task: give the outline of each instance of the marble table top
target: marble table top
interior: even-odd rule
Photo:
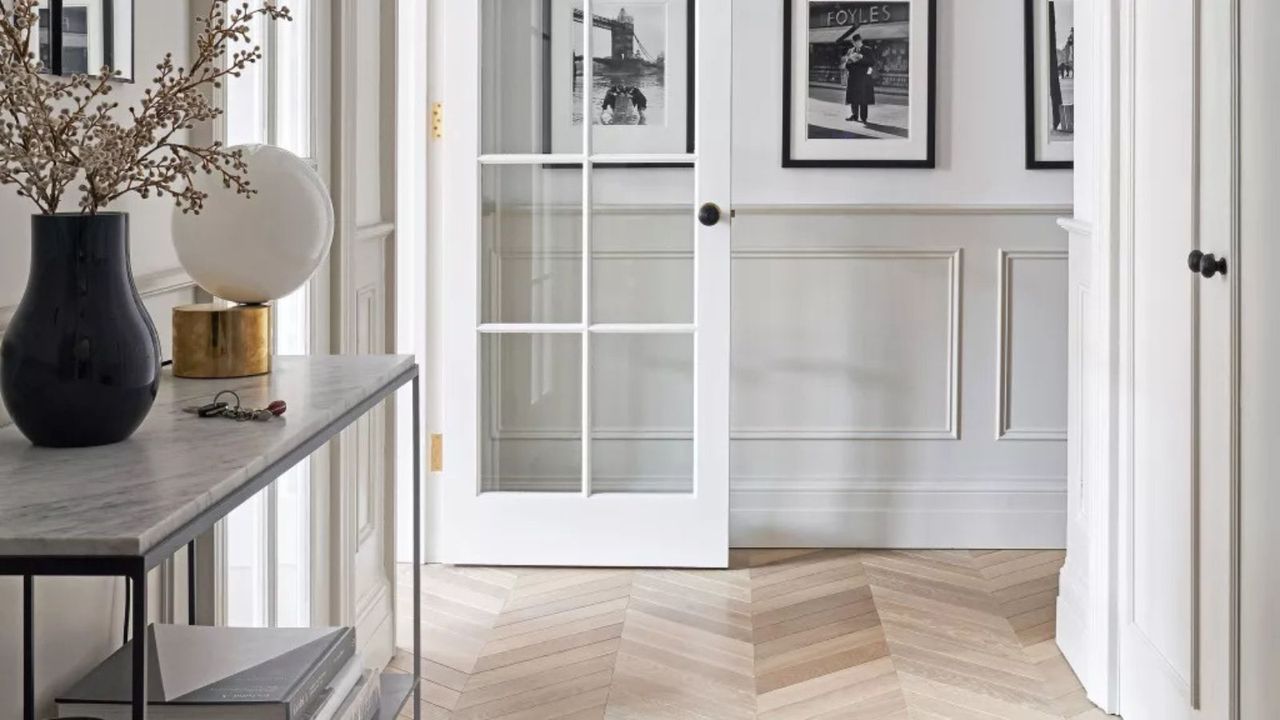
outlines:
[[[414,366],[412,356],[316,356],[276,358],[271,375],[235,380],[189,380],[172,378],[166,370],[153,411],[134,436],[121,444],[103,447],[70,450],[35,448],[13,426],[0,430],[0,556],[136,556],[147,552],[199,514],[250,481],[267,466],[305,444],[332,421],[347,413]],[[277,398],[288,402],[286,416],[269,422],[238,422],[222,419],[202,419],[182,411],[183,407],[206,403],[222,388],[237,391],[246,407],[263,407]]]

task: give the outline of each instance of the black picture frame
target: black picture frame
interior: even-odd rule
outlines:
[[[136,58],[136,10],[133,0],[122,0],[129,3],[128,48],[116,48],[115,7],[117,0],[101,0],[103,32],[103,56],[105,65],[114,69],[117,57],[128,56],[130,73],[112,78],[116,82],[131,84],[135,82],[137,73]],[[36,13],[41,14],[46,13],[49,20],[48,60],[43,73],[53,76],[63,76],[68,74],[63,66],[64,39],[63,35],[66,13],[65,0],[49,0],[47,9],[37,8]]]
[[[696,95],[697,69],[695,60],[697,17],[697,0],[686,0],[687,28],[686,38],[687,68],[686,92],[685,153],[695,154],[696,138]],[[551,29],[543,32],[543,86],[547,95],[543,103],[543,133],[542,144],[544,153],[553,153],[552,129],[552,101],[550,94],[555,91],[551,73],[553,7],[554,0],[543,0],[542,10],[545,27]],[[651,168],[655,169],[694,168],[694,162],[660,163],[622,163],[595,163],[592,167],[608,169],[630,169]],[[554,164],[543,164],[543,169],[575,169],[578,165]]]
[[[1038,139],[1036,102],[1040,91],[1038,87],[1036,61],[1038,49],[1035,16],[1036,4],[1045,0],[1024,0],[1024,45],[1025,89],[1024,109],[1025,113],[1025,136],[1026,170],[1073,170],[1074,160],[1044,160],[1039,157],[1040,144]]]
[[[926,157],[922,159],[887,160],[883,159],[798,159],[794,157],[791,146],[793,125],[792,94],[794,88],[792,27],[794,21],[793,0],[782,0],[784,13],[783,20],[782,142],[782,168],[877,168],[936,169],[937,31],[937,0],[918,0],[926,5],[928,74],[927,81]]]

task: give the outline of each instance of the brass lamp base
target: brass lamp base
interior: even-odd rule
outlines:
[[[177,377],[199,379],[234,378],[268,374],[271,370],[271,314],[269,305],[235,305],[228,307],[212,304],[193,304],[173,308],[173,374]]]

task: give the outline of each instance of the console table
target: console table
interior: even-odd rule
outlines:
[[[132,589],[132,718],[147,718],[147,582],[147,572],[185,547],[194,559],[194,541],[232,511],[405,385],[413,384],[413,535],[421,537],[421,462],[418,367],[411,357],[387,356],[276,357],[271,375],[237,380],[185,380],[164,376],[154,408],[140,430],[125,443],[97,448],[69,450],[35,448],[14,428],[0,429],[0,575],[23,577],[23,630],[24,718],[36,720],[33,613],[36,576],[115,576],[128,578]],[[384,674],[383,717],[394,718],[412,696],[414,720],[420,713],[420,614],[421,562],[419,543],[413,542],[413,676]],[[246,407],[261,407],[278,398],[289,403],[285,417],[264,423],[200,418],[182,411],[184,407],[205,404],[221,389],[236,390]],[[195,620],[194,572],[189,572],[189,622]]]

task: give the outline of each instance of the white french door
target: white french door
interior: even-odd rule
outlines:
[[[729,0],[486,0],[446,5],[448,81],[444,143],[449,174],[445,252],[445,456],[438,558],[460,564],[724,567],[728,558],[731,9]]]

